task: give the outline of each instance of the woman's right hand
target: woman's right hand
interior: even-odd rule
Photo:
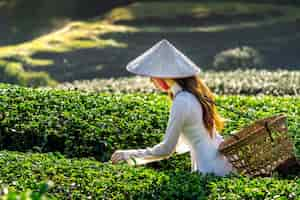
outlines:
[[[111,158],[112,164],[115,164],[124,160],[126,161],[125,153],[127,153],[123,150],[117,150],[112,154]]]

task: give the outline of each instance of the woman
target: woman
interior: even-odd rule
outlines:
[[[223,140],[222,136],[217,133],[224,128],[224,122],[218,113],[214,104],[207,102],[205,98],[214,100],[214,96],[207,86],[201,80],[198,76],[199,69],[193,62],[166,40],[162,40],[140,56],[128,64],[127,70],[140,75],[149,76],[156,87],[167,93],[172,100],[172,105],[169,117],[168,124],[163,141],[151,148],[141,149],[118,150],[114,152],[111,158],[113,164],[118,162],[124,160],[131,165],[139,165],[168,158],[175,152],[179,154],[190,152],[191,160],[191,171],[198,171],[204,173],[213,173],[218,176],[224,176],[234,170],[232,166],[225,156],[219,153],[218,146]]]

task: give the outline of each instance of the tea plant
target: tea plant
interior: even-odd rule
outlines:
[[[11,191],[21,192],[27,189],[35,190],[39,187],[39,183],[49,180],[53,182],[53,187],[50,187],[45,194],[50,198],[57,199],[194,199],[201,200],[208,199],[212,200],[217,199],[287,199],[297,200],[300,194],[300,180],[297,176],[293,179],[282,179],[277,177],[269,178],[249,178],[234,174],[229,174],[224,177],[217,177],[211,174],[203,174],[200,172],[192,172],[178,169],[166,170],[155,170],[151,169],[146,166],[133,167],[123,163],[115,164],[98,162],[94,160],[85,158],[77,159],[70,159],[50,153],[45,154],[37,153],[24,153],[8,151],[0,151],[0,175],[1,183],[7,185]]]
[[[142,148],[152,146],[161,141],[166,129],[171,102],[166,95],[135,93],[130,94],[92,93],[74,91],[52,90],[43,90],[19,87],[9,87],[0,89],[0,104],[7,118],[0,122],[0,148],[4,149],[21,151],[30,150],[40,152],[60,152],[70,157],[94,157],[101,161],[107,161],[110,157],[112,152],[117,149]],[[247,114],[250,118],[245,118],[223,109],[219,108],[221,115],[228,119],[225,130],[220,134],[226,135],[251,123],[253,119],[257,119],[285,112],[288,118],[289,133],[293,137],[296,153],[300,153],[299,127],[300,115],[300,97],[284,97],[260,96],[256,97],[236,96],[217,96],[216,102],[220,105],[238,110]]]

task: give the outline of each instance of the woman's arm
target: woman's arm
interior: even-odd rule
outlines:
[[[162,142],[152,147],[148,147],[145,149],[137,149],[121,150],[124,154],[124,158],[128,164],[133,165],[138,165],[145,164],[150,162],[157,161],[170,157],[172,153],[176,150],[176,146],[186,118],[187,108],[188,105],[186,99],[182,96],[178,96],[173,101],[168,121],[167,129]]]

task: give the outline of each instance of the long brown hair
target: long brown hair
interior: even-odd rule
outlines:
[[[213,130],[214,126],[219,133],[224,127],[224,121],[225,119],[221,117],[217,111],[216,106],[213,104],[204,99],[203,96],[210,99],[210,100],[215,101],[215,96],[202,80],[197,76],[189,76],[191,77],[181,78],[175,78],[171,79],[173,80],[177,83],[184,89],[189,92],[195,95],[202,106],[203,110],[203,121],[205,126],[208,131],[211,138],[215,137],[214,136],[214,132]],[[172,92],[170,91],[169,90],[168,95],[172,101],[174,97]]]

